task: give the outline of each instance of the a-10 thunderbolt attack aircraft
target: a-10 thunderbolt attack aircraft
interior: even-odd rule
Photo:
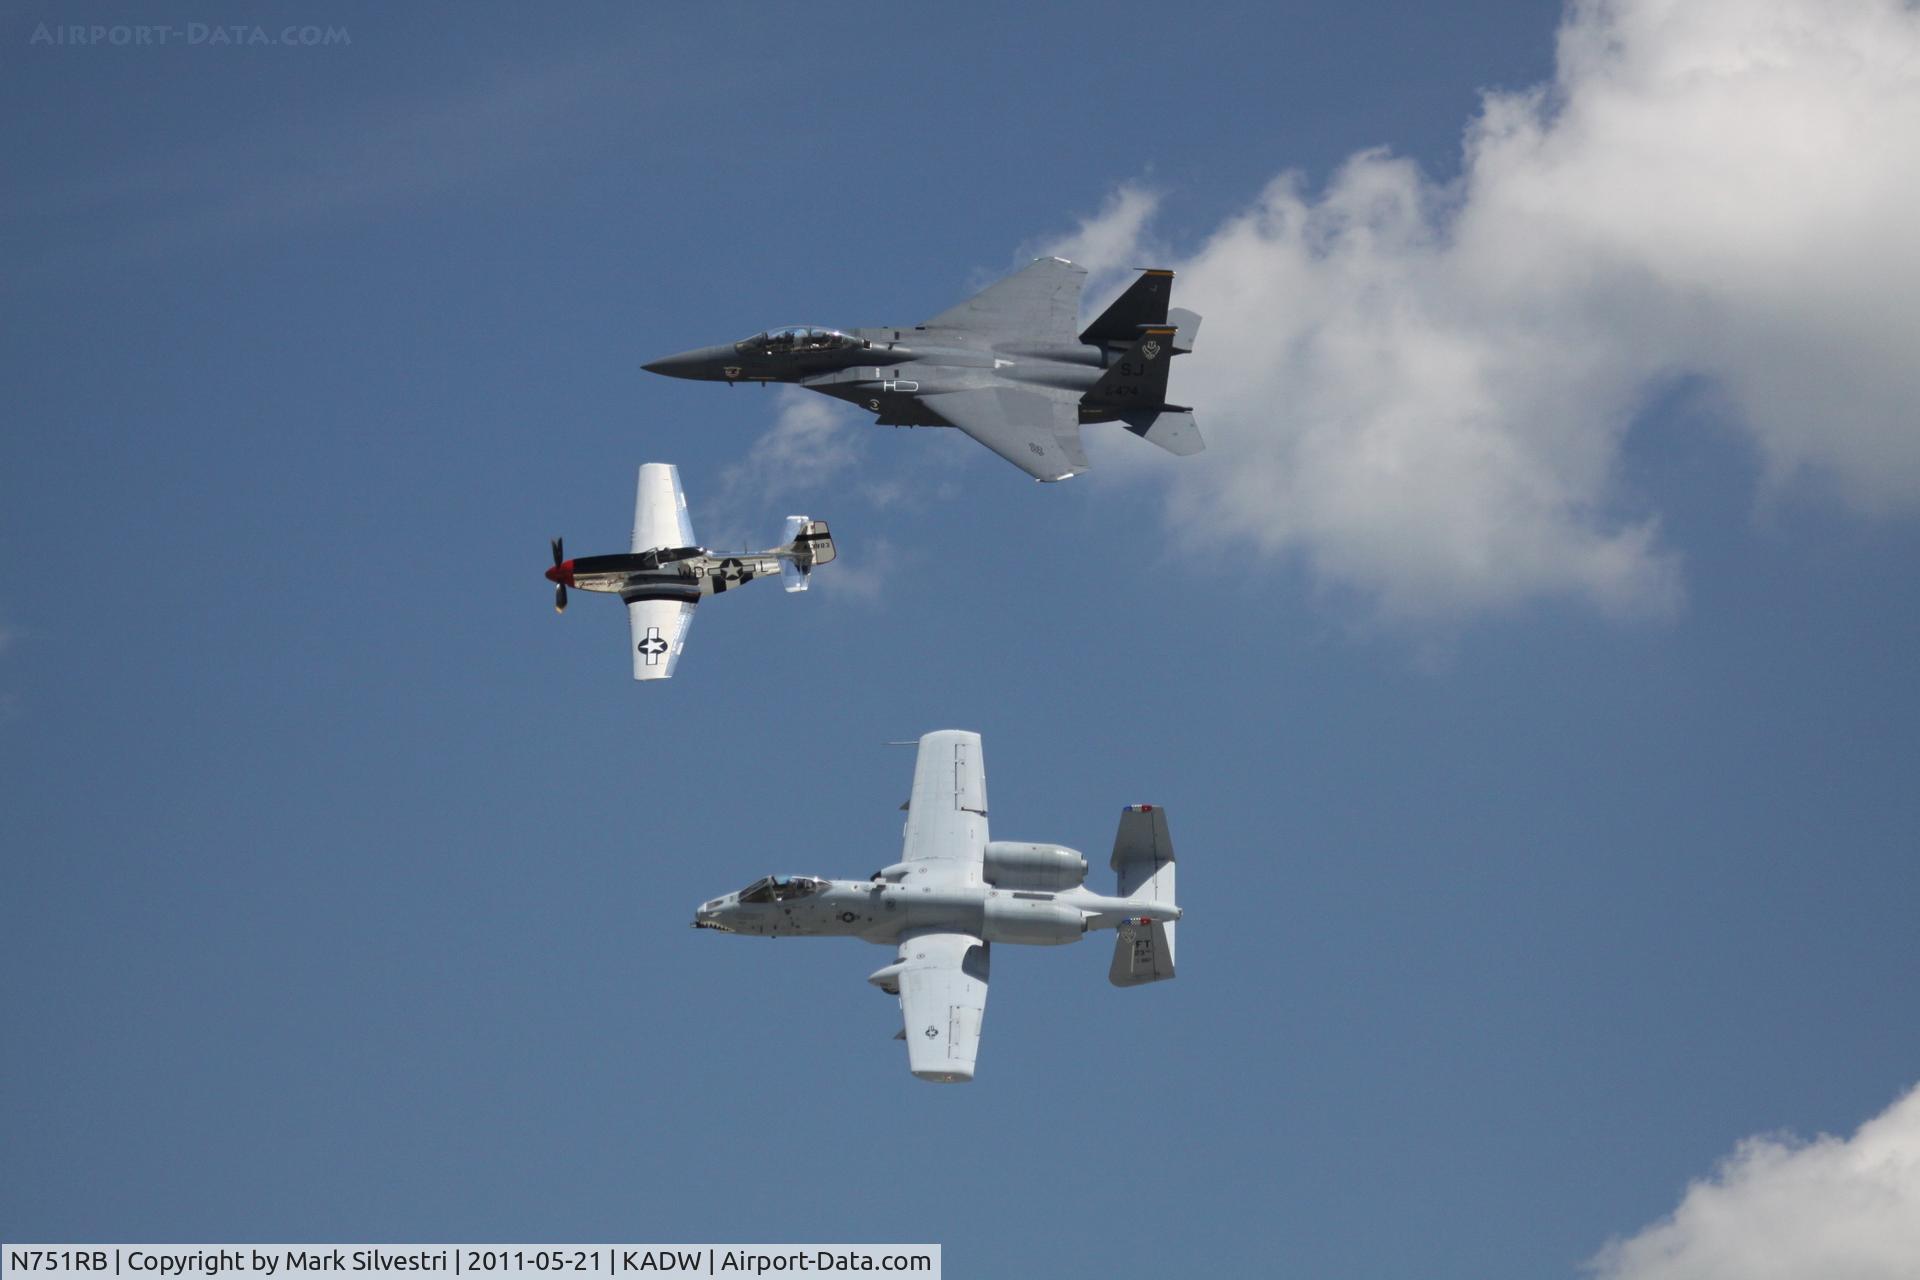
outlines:
[[[1119,880],[1115,895],[1101,895],[1082,886],[1088,861],[1077,851],[1059,845],[990,841],[980,736],[971,732],[944,729],[920,738],[901,859],[865,881],[771,876],[698,907],[693,927],[758,936],[848,936],[898,948],[896,960],[870,975],[869,982],[898,997],[911,1072],[920,1079],[942,1083],[969,1082],[974,1072],[994,943],[1048,945],[1076,942],[1089,930],[1111,928],[1117,933],[1109,979],[1117,986],[1132,986],[1175,977],[1175,862],[1165,811],[1149,804],[1123,809],[1110,860]]]
[[[1189,408],[1166,403],[1169,360],[1193,349],[1201,317],[1189,311],[1167,308],[1173,272],[1148,269],[1088,327],[1075,334],[1084,269],[1060,258],[1044,258],[918,326],[838,330],[805,325],[768,330],[738,342],[686,351],[644,365],[651,372],[698,380],[789,382],[853,403],[876,414],[879,425],[955,427],[1042,482],[1065,479],[1089,469],[1079,432],[1082,424],[1114,422],[1176,455],[1191,455],[1206,447]]]
[[[551,540],[553,564],[544,575],[556,585],[555,610],[565,612],[568,588],[618,594],[627,605],[635,680],[670,678],[683,649],[695,605],[704,598],[778,572],[789,592],[806,590],[811,569],[834,559],[836,552],[826,523],[803,516],[788,516],[784,544],[757,553],[717,554],[695,544],[686,499],[674,465],[648,462],[639,468],[630,553],[566,559],[562,539]]]

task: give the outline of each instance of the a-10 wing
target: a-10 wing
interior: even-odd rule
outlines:
[[[910,865],[909,874],[915,887],[933,880],[956,884],[978,884],[988,836],[986,787],[980,735],[971,731],[945,730],[928,733],[920,739],[903,840],[902,861]]]
[[[972,1079],[986,998],[989,962],[989,944],[969,934],[934,931],[909,935],[900,942],[898,988],[910,1068],[918,1078],[939,1082],[960,1082]],[[971,731],[944,730],[926,734],[920,739],[902,847],[908,890],[925,883],[979,884],[988,832],[986,786],[980,735]]]
[[[967,1082],[973,1078],[988,986],[991,947],[979,938],[963,933],[931,932],[903,938],[897,956],[902,967],[898,976],[903,1035],[907,1044],[910,1070],[919,1079],[943,1083]]]

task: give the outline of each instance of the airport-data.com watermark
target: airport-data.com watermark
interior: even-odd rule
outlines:
[[[351,34],[346,27],[299,24],[272,27],[253,24],[222,24],[195,22],[167,25],[141,24],[54,24],[41,22],[33,30],[27,40],[28,45],[55,48],[159,48],[164,47],[211,48],[262,47],[318,48],[350,46]]]

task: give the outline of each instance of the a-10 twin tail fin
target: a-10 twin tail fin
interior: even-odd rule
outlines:
[[[1175,977],[1175,923],[1159,915],[1155,909],[1176,906],[1174,856],[1165,810],[1154,805],[1136,805],[1122,811],[1110,863],[1118,876],[1118,895],[1139,903],[1139,913],[1117,927],[1115,948],[1108,978],[1115,986],[1133,986]]]
[[[784,589],[789,592],[806,591],[809,585],[809,575],[815,566],[833,561],[837,553],[826,522],[814,521],[803,515],[788,516],[783,537],[785,545],[772,551],[780,558],[780,568]]]

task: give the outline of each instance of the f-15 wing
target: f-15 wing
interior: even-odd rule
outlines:
[[[991,948],[985,941],[965,933],[929,932],[903,938],[898,953],[900,968],[897,977],[902,1018],[902,1035],[907,1044],[911,1072],[920,1079],[943,1083],[967,1082],[973,1078],[988,987]]]
[[[997,342],[1015,341],[1074,342],[1081,291],[1087,272],[1065,259],[1050,257],[1037,260],[1024,269],[926,321],[922,328],[952,330],[991,338]]]
[[[1071,394],[1012,387],[987,387],[926,395],[921,402],[941,418],[1042,482],[1063,480],[1087,470],[1090,465],[1080,442],[1077,400]]]

